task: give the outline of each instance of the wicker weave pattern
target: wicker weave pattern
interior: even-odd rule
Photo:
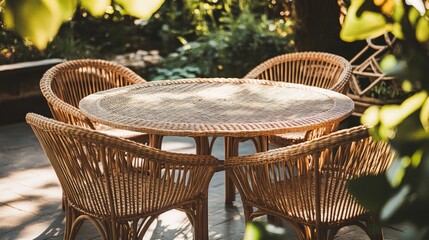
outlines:
[[[347,93],[347,88],[348,82],[351,76],[351,65],[347,60],[339,56],[333,54],[317,52],[299,52],[281,55],[270,59],[262,63],[250,71],[244,78],[253,78],[296,83],[328,89],[342,93]]]
[[[210,156],[171,153],[152,148],[135,142],[102,134],[88,129],[66,124],[34,114],[29,113],[26,118],[40,142],[58,177],[68,202],[66,209],[66,239],[73,238],[83,220],[90,220],[97,228],[101,236],[108,239],[142,237],[150,223],[160,214],[174,208],[180,209],[186,212],[195,229],[196,239],[208,239],[207,220],[207,194],[209,182],[219,164],[218,160]]]
[[[348,192],[346,185],[347,180],[366,175],[376,175],[385,171],[393,159],[394,155],[387,143],[373,141],[365,127],[361,126],[339,131],[317,139],[275,150],[247,156],[226,159],[225,168],[240,192],[244,207],[247,221],[262,214],[269,214],[279,216],[292,223],[301,239],[332,239],[338,230],[343,226],[356,224],[366,230],[366,226],[361,224],[360,220],[370,222],[371,218],[367,210],[360,206]],[[254,212],[252,207],[256,207],[258,211]]]
[[[57,65],[48,70],[41,79],[40,84],[41,92],[46,99],[53,115],[55,119],[70,124],[88,127],[95,130],[97,123],[91,122],[78,108],[79,101],[84,97],[95,92],[109,89],[117,87],[146,82],[146,81],[129,69],[121,65],[109,61],[93,59],[82,59],[64,62]]]
[[[295,84],[269,81],[246,79],[184,79],[171,81],[154,82],[109,90],[90,95],[80,102],[80,107],[84,113],[92,119],[113,127],[162,135],[203,136],[232,136],[241,137],[266,135],[291,131],[298,131],[316,128],[323,125],[336,123],[348,116],[353,110],[353,102],[344,95],[318,88]]]
[[[341,93],[346,94],[348,90],[348,82],[351,77],[351,64],[344,58],[333,54],[320,52],[299,52],[281,55],[274,57],[262,63],[250,71],[244,78],[253,78],[294,83],[298,83],[310,86],[314,86],[335,91]],[[297,143],[317,137],[328,133],[337,128],[337,124],[327,125],[314,132],[303,132],[292,136],[288,134],[274,135],[270,136],[270,143],[277,146],[285,146]]]

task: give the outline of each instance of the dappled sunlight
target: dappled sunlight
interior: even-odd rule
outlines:
[[[0,189],[7,188],[10,194],[15,194],[20,197],[28,197],[36,199],[40,199],[45,202],[56,202],[58,197],[61,196],[61,191],[59,183],[54,171],[51,166],[43,168],[33,169],[24,170],[10,173],[7,177],[0,178]],[[9,194],[2,194],[0,197],[0,202],[7,203],[14,200],[13,197],[8,199],[5,197]]]
[[[127,104],[132,104],[139,103],[143,101],[151,101],[155,104],[159,104],[166,99],[172,99],[170,100],[180,101],[185,99],[189,96],[178,94],[173,94],[166,92],[160,92],[158,93],[154,93],[150,95],[146,95],[142,94],[143,95],[137,95],[131,98],[127,98]]]
[[[56,175],[30,128],[24,123],[0,127],[0,143],[1,141],[0,158],[2,162],[0,166],[0,239],[48,239],[57,236],[61,239],[64,229],[64,214],[61,208],[61,198],[62,192]]]
[[[241,91],[239,87],[235,87],[231,85],[231,86],[227,88],[223,86],[218,86],[208,87],[204,89],[200,89],[196,92],[194,93],[196,97],[207,100],[219,100],[223,99],[225,100],[229,100],[233,99],[233,96]]]
[[[347,97],[341,94],[324,89],[280,82],[244,79],[218,79],[186,79],[171,81],[162,81],[124,87],[94,94],[97,98],[88,97],[81,100],[80,108],[92,119],[114,127],[143,132],[159,134],[187,136],[215,133],[219,136],[227,136],[234,133],[239,129],[241,133],[251,134],[256,133],[274,134],[283,131],[290,131],[307,129],[331,121],[338,121],[349,115],[353,109],[353,102]]]
[[[175,123],[197,123],[206,124],[215,121],[219,115],[226,115],[231,117],[225,118],[226,123],[238,123],[250,119],[254,122],[266,123],[268,116],[272,122],[284,120],[292,120],[300,115],[298,110],[314,108],[313,102],[317,104],[318,108],[312,110],[313,115],[324,113],[333,107],[333,100],[324,93],[296,88],[278,88],[261,85],[247,84],[236,85],[230,84],[221,85],[199,84],[203,86],[182,84],[186,86],[176,85],[159,86],[155,88],[147,87],[130,87],[116,91],[107,91],[107,93],[99,93],[97,97],[87,97],[81,105],[84,109],[90,108],[89,114],[110,114],[136,120],[144,119],[148,121],[167,123],[174,118]],[[88,106],[92,100],[95,106]],[[270,94],[265,94],[268,90]]]
[[[40,239],[45,239],[56,236],[60,237],[63,233],[63,229],[62,225],[57,225],[57,227],[51,228],[52,222],[50,221],[45,221],[38,223],[34,223],[28,226],[24,227],[17,237],[17,239],[31,239],[33,235],[34,236],[40,236]],[[41,234],[39,233],[43,233],[43,235]]]
[[[195,143],[193,139],[194,138],[186,137],[164,137],[162,145],[162,149],[167,151],[183,153],[190,153],[195,154]]]
[[[25,212],[33,214],[37,214],[39,209],[39,206],[35,205],[31,200],[27,199],[20,195],[13,193],[9,192],[5,192],[7,193],[1,195],[1,200],[0,198],[1,203],[4,203],[5,205],[0,206],[1,212],[5,213],[6,212],[8,211],[3,210],[7,207],[11,207],[19,211]],[[0,228],[2,225],[2,223],[0,223]],[[6,223],[10,225],[10,222]]]
[[[17,137],[7,142],[2,147],[8,150],[0,150],[3,156],[10,156],[14,159],[19,159],[15,165],[0,165],[0,239],[59,239],[63,237],[64,231],[64,213],[61,209],[61,190],[56,176],[46,157],[39,147],[39,143],[33,138],[32,131],[28,129],[21,134],[23,142]],[[233,206],[224,206],[224,172],[219,172],[214,175],[209,187],[209,239],[224,239],[239,240],[243,238],[245,228],[241,202],[239,196]],[[193,239],[193,229],[185,214],[181,211],[173,210],[159,216],[152,224],[143,239]],[[195,152],[195,140],[189,137],[165,137],[163,148],[167,150],[182,152]],[[93,225],[85,221],[76,239],[100,239]],[[223,139],[218,137],[212,153],[219,158],[223,158]],[[240,143],[240,155],[254,153],[252,142]],[[356,234],[356,229],[348,229],[344,235],[348,237],[336,239],[359,239]],[[27,161],[22,161],[22,156],[28,156],[32,164]],[[394,231],[388,239],[397,239]],[[28,139],[32,139],[32,147],[28,147]],[[20,143],[24,143],[25,147],[20,147]],[[292,234],[289,239],[296,239]],[[4,130],[0,126],[0,133]],[[9,148],[7,144],[15,146]]]
[[[192,226],[185,213],[177,210],[172,210],[160,215],[157,220],[152,223],[146,235],[142,238],[146,240],[153,239],[193,239],[193,230]]]

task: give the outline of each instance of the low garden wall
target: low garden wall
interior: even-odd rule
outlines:
[[[43,74],[51,67],[64,61],[63,59],[47,59],[43,60],[3,65],[0,65],[0,125],[15,123],[25,121],[25,115],[29,112],[33,112],[41,114],[45,116],[51,116],[49,108],[44,98],[41,93],[39,86],[39,82]]]

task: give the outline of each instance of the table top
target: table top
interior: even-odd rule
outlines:
[[[127,86],[94,93],[82,99],[79,105],[80,109],[92,120],[112,127],[161,135],[188,136],[224,136],[243,137],[260,136],[309,130],[329,124],[337,123],[350,115],[354,108],[353,101],[345,95],[329,90],[297,84],[252,79],[212,78],[170,80],[151,82]]]

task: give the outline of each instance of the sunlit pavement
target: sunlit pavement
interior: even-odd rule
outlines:
[[[0,239],[62,239],[64,231],[64,214],[61,208],[61,190],[56,176],[33,133],[26,123],[19,123],[0,127]],[[244,220],[241,203],[238,194],[233,206],[225,206],[224,201],[224,172],[218,172],[212,179],[209,190],[209,229],[210,239],[225,239],[238,240],[243,239],[244,231]],[[193,239],[193,232],[192,227],[184,214],[179,211],[170,211],[160,216],[150,227],[144,239]],[[168,137],[164,140],[163,149],[171,151],[194,153],[193,139],[182,137]],[[369,239],[361,229],[354,227],[349,227],[341,230],[336,239]],[[97,233],[91,224],[85,223],[76,239],[99,239]],[[223,160],[223,142],[219,138],[214,148],[213,155]],[[385,228],[385,239],[399,239],[400,231],[389,228]],[[240,147],[240,154],[249,154],[255,151],[250,143],[244,143]],[[296,239],[294,233],[287,228],[287,239]]]

